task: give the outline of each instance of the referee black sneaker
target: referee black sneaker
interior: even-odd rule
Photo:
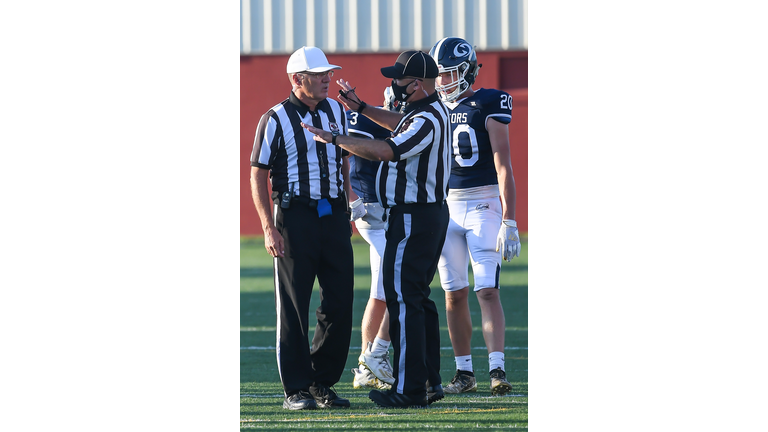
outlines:
[[[350,407],[350,401],[347,399],[339,397],[333,390],[326,386],[321,384],[317,384],[309,388],[309,391],[313,398],[319,408],[346,408]]]
[[[428,403],[426,395],[405,395],[396,393],[394,389],[386,391],[372,390],[369,394],[369,398],[380,407],[389,408],[424,408],[428,407]]]
[[[312,396],[309,392],[302,390],[285,398],[283,405],[284,409],[294,410],[315,409],[317,408],[317,404]]]
[[[436,386],[427,387],[427,400],[428,404],[432,405],[431,404],[440,400],[444,398],[444,392],[441,384],[434,385]]]

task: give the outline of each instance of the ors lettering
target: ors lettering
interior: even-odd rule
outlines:
[[[455,124],[462,123],[466,123],[467,121],[467,113],[452,113],[451,116],[450,121]]]

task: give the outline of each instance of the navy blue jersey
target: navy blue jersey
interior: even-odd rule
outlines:
[[[495,167],[489,134],[486,126],[488,121],[497,121],[508,125],[511,121],[512,98],[509,94],[498,90],[481,88],[471,96],[462,100],[458,103],[445,103],[450,111],[452,134],[451,140],[453,152],[449,189],[460,189],[498,184],[497,175]]]
[[[373,161],[354,155],[350,155],[350,184],[353,191],[366,203],[373,202],[378,202],[375,186],[375,180],[381,161]],[[383,140],[391,137],[391,131],[377,124],[365,116],[354,111],[350,110],[346,112],[347,124],[347,128],[349,135],[357,138],[365,138]]]

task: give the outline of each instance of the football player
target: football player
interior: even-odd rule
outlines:
[[[506,378],[504,358],[505,317],[500,301],[499,279],[501,259],[509,261],[519,255],[520,245],[515,218],[515,186],[510,157],[508,126],[511,120],[512,97],[503,91],[481,88],[475,91],[472,87],[480,69],[474,49],[465,39],[450,37],[439,40],[429,52],[440,68],[435,89],[451,112],[453,158],[449,183],[448,203],[451,217],[438,267],[442,286],[445,292],[447,321],[457,367],[457,371],[450,384],[444,387],[445,393],[461,393],[478,391],[471,358],[471,343],[472,326],[468,302],[468,265],[471,260],[475,284],[474,288],[481,310],[483,335],[489,355],[490,387],[492,395],[504,395],[513,388]]]

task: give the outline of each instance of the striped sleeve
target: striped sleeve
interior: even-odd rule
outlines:
[[[403,160],[418,154],[425,150],[434,140],[435,127],[431,121],[422,116],[414,116],[407,120],[403,123],[398,134],[394,137],[386,140],[392,148],[394,153],[394,160]]]
[[[279,123],[275,118],[273,110],[270,110],[262,116],[257,128],[251,156],[251,166],[255,166],[261,168],[270,169],[274,161],[282,134]]]

